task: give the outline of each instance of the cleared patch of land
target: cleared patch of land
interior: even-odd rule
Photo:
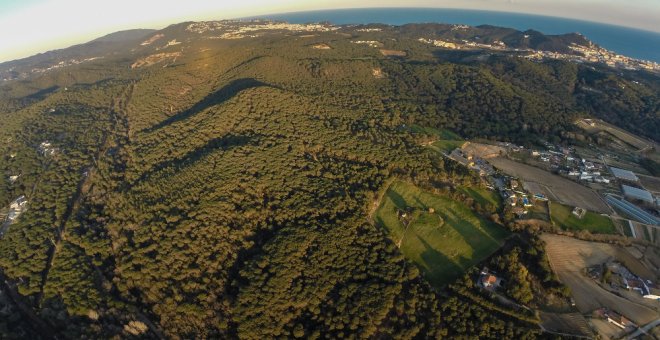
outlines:
[[[479,143],[469,142],[463,145],[462,149],[464,153],[476,156],[481,158],[488,159],[501,156],[507,152],[504,148],[498,146]]]
[[[591,125],[587,122],[583,120],[578,121],[577,124],[579,126],[590,132],[599,131],[604,131],[624,142],[640,150],[649,149],[653,146],[654,143],[647,140],[639,137],[627,131],[610,124],[606,123],[599,119],[593,119],[589,121],[594,125]]]
[[[412,184],[395,180],[387,190],[374,217],[376,224],[386,229],[394,242],[398,245],[405,256],[419,266],[433,285],[439,287],[460,277],[466,269],[484,259],[500,247],[508,232],[499,226],[477,215],[465,205],[447,197],[426,192]]]
[[[448,153],[457,148],[461,148],[466,142],[460,136],[453,132],[449,130],[445,129],[439,129],[428,127],[424,127],[416,124],[410,126],[411,132],[418,134],[422,134],[435,137],[437,139],[428,145],[428,147],[438,152],[443,153]]]
[[[609,217],[588,211],[587,211],[582,218],[578,218],[572,213],[573,207],[571,207],[557,203],[549,202],[550,206],[551,220],[564,229],[576,231],[579,230],[586,230],[595,233],[617,234],[617,231],[612,221]]]
[[[597,283],[582,272],[586,267],[603,263],[613,258],[622,262],[634,273],[643,277],[647,274],[654,275],[636,259],[620,247],[608,244],[583,241],[564,236],[545,234],[541,238],[546,242],[546,250],[551,266],[562,282],[570,288],[577,307],[583,313],[589,313],[599,308],[604,307],[617,311],[637,324],[643,325],[657,318],[659,314],[652,309],[616,295],[600,287]]]
[[[549,190],[548,197],[556,200],[564,204],[581,207],[593,211],[601,213],[609,213],[609,209],[603,200],[597,193],[590,189],[571,181],[543,170],[511,160],[501,157],[487,159],[492,165],[508,174],[522,179],[525,181],[540,183]]]
[[[403,57],[404,57],[408,54],[404,51],[396,50],[380,49],[381,54],[383,54],[384,56]]]

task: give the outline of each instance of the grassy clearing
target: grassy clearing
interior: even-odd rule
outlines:
[[[551,219],[562,228],[568,230],[586,230],[594,233],[615,234],[617,233],[614,225],[610,218],[590,211],[587,211],[583,218],[579,219],[571,213],[574,208],[554,202],[551,203]]]
[[[394,242],[400,245],[401,252],[420,267],[433,286],[439,287],[456,279],[467,269],[487,257],[500,247],[508,232],[497,225],[478,216],[463,204],[447,197],[428,193],[411,184],[395,180],[388,189],[374,217],[377,224],[385,228]],[[399,211],[408,211],[406,218],[399,219]],[[402,220],[410,220],[406,229]],[[433,208],[434,212],[430,213],[428,208]]]
[[[438,140],[428,146],[434,150],[438,152],[449,152],[457,148],[459,148],[466,142],[459,135],[449,130],[445,129],[438,129],[429,127],[425,127],[418,125],[411,125],[410,128],[411,132],[418,134],[423,134],[431,136],[435,136]]]
[[[442,140],[446,140],[463,141],[463,139],[457,134],[449,130],[445,129],[438,129],[430,127],[425,127],[418,125],[414,124],[410,126],[410,130],[414,133],[419,133],[436,136]]]
[[[431,144],[430,147],[432,149],[439,152],[443,152],[447,153],[450,152],[455,149],[458,148],[462,147],[465,142],[466,141],[444,140],[438,140]]]
[[[462,187],[458,189],[458,190],[466,194],[472,198],[478,203],[483,206],[490,204],[500,209],[502,202],[500,195],[494,191],[482,188],[474,187]]]

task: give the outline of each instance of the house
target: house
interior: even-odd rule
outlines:
[[[11,203],[10,208],[11,209],[15,210],[19,210],[23,208],[27,202],[27,200],[25,196],[23,195],[21,195]]]
[[[595,169],[595,165],[591,162],[583,160],[582,159],[584,166],[587,170],[591,170]]]
[[[582,219],[586,213],[586,210],[582,208],[578,207],[575,207],[572,212],[572,214],[578,218],[578,219]]]
[[[629,326],[634,326],[634,324],[626,318],[623,316],[613,311],[606,311],[604,315],[607,319],[607,321],[623,329],[624,329]]]
[[[546,196],[544,194],[538,193],[536,194],[534,194],[534,199],[542,201],[546,201],[548,200]]]
[[[580,175],[579,180],[592,180],[593,178],[594,177],[589,174],[585,172],[582,172]]]
[[[516,189],[519,185],[518,181],[514,180],[511,180],[510,182],[510,186],[512,189]]]
[[[610,180],[601,176],[595,176],[594,179],[595,182],[598,183],[610,183]]]
[[[485,274],[487,275],[483,275],[481,281],[484,287],[488,288],[489,287],[493,287],[498,285],[498,279],[495,275],[489,274]]]

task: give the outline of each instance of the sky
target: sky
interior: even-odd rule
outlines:
[[[217,20],[298,11],[329,9],[377,7],[427,7],[490,10],[536,14],[600,22],[660,32],[660,0],[364,0],[360,1],[350,0],[0,0],[0,62],[29,56],[34,54],[85,42],[115,31],[136,28],[163,28],[169,24],[193,20]]]

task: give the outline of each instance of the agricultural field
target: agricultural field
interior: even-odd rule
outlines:
[[[545,330],[562,333],[567,333],[579,335],[587,337],[593,337],[593,334],[584,316],[578,313],[556,313],[540,312],[541,325]]]
[[[552,268],[557,274],[562,282],[570,288],[577,307],[582,314],[590,313],[598,308],[605,307],[617,311],[637,324],[642,325],[652,321],[658,317],[658,312],[639,303],[641,301],[633,301],[616,295],[602,288],[592,279],[585,275],[583,271],[586,267],[603,263],[611,259],[615,259],[623,263],[635,274],[648,279],[654,280],[657,276],[623,248],[615,245],[583,241],[564,236],[545,234],[541,237],[546,243],[546,251]],[[643,300],[641,296],[635,299]]]
[[[512,176],[520,178],[525,181],[532,181],[540,184],[547,189],[546,196],[552,200],[557,201],[570,206],[577,206],[600,213],[609,213],[609,208],[598,194],[592,190],[567,179],[561,177],[540,169],[524,164],[501,157],[497,157],[488,159],[489,163],[495,167]]]
[[[586,230],[593,233],[616,234],[617,231],[612,221],[609,217],[605,216],[589,211],[588,210],[581,219],[572,214],[573,207],[557,203],[549,202],[550,208],[550,216],[552,221],[564,229],[573,231]]]
[[[503,228],[477,215],[463,204],[447,197],[426,192],[411,184],[396,180],[390,186],[384,196],[379,207],[374,216],[376,224],[386,229],[392,239],[400,248],[402,253],[410,260],[416,263],[435,287],[440,287],[458,278],[464,271],[487,257],[499,248],[508,234]]]

